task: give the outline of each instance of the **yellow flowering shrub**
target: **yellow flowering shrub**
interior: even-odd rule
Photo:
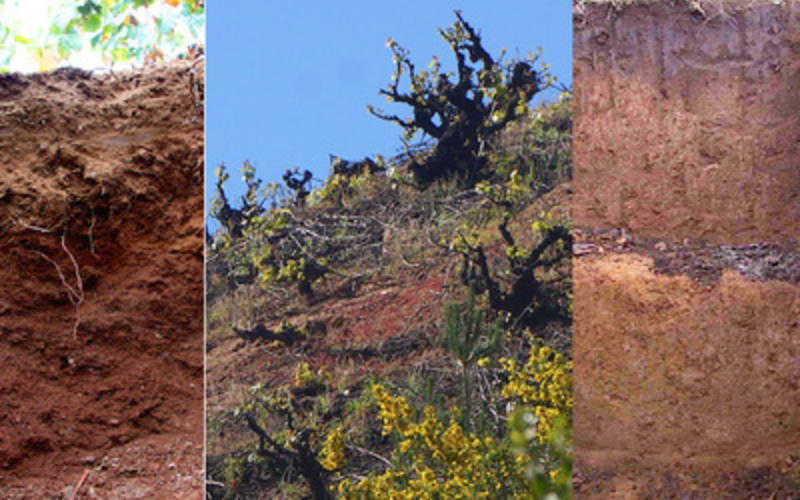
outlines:
[[[412,411],[408,403],[406,398],[400,396],[394,397],[388,394],[383,386],[379,385],[375,385],[372,390],[373,396],[376,400],[379,408],[379,417],[383,426],[382,431],[384,435],[390,435],[396,428],[402,435],[408,427],[411,421]]]
[[[433,407],[424,408],[420,421],[415,421],[412,417],[413,412],[406,398],[401,396],[393,397],[380,385],[375,385],[372,391],[378,405],[384,435],[395,434],[397,441],[395,460],[396,466],[355,483],[348,479],[341,480],[337,488],[342,498],[357,499],[479,499],[512,498],[514,484],[521,484],[523,471],[516,465],[514,454],[506,447],[501,446],[491,437],[482,438],[464,430],[454,416],[446,421],[439,420]],[[452,414],[459,414],[456,409]]]
[[[529,357],[524,363],[501,358],[500,363],[507,375],[507,381],[502,390],[503,397],[514,403],[512,412],[507,415],[509,426],[505,435],[500,436],[468,432],[458,421],[459,409],[451,409],[449,418],[440,418],[430,405],[416,413],[405,397],[390,395],[382,385],[373,385],[372,394],[377,404],[383,434],[395,436],[395,445],[392,466],[357,482],[340,475],[337,489],[340,498],[364,500],[488,499],[544,498],[571,499],[572,456],[570,427],[572,416],[572,362],[548,346],[536,344],[530,348]],[[339,438],[333,432],[327,438],[332,444]]]
[[[553,427],[555,420],[560,416],[564,416],[571,422],[573,404],[572,383],[572,361],[566,360],[564,356],[545,345],[535,344],[531,347],[528,360],[521,366],[515,360],[501,359],[500,361],[508,374],[508,381],[502,391],[503,396],[512,400],[518,400],[524,405],[533,407],[537,418],[537,437],[540,443],[544,443]]]
[[[328,434],[320,453],[320,463],[327,471],[333,471],[342,468],[346,462],[344,451],[343,435],[341,427],[336,427]]]

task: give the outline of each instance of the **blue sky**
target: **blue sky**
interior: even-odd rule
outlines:
[[[389,83],[395,66],[386,43],[390,36],[411,52],[411,59],[421,69],[437,54],[446,70],[455,66],[450,48],[441,38],[436,29],[449,27],[455,20],[453,11],[459,9],[466,21],[481,32],[485,47],[495,56],[506,46],[509,56],[524,55],[542,46],[542,58],[561,82],[571,86],[572,66],[572,1],[501,0],[490,1],[408,0],[400,3],[362,0],[304,0],[279,2],[270,0],[230,0],[210,3],[207,8],[206,180],[207,200],[214,196],[215,168],[224,161],[231,176],[225,188],[233,202],[242,191],[238,169],[246,158],[257,168],[257,176],[268,182],[278,180],[286,168],[295,166],[312,171],[317,179],[324,179],[329,173],[329,153],[352,160],[380,153],[389,158],[401,148],[401,127],[374,117],[366,111],[367,103],[408,116],[405,107],[391,108],[377,92]]]

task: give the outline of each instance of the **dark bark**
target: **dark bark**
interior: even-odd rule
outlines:
[[[276,466],[281,466],[285,469],[290,467],[298,471],[308,484],[314,500],[331,500],[331,495],[325,477],[325,472],[312,449],[310,443],[311,429],[302,429],[296,433],[290,448],[285,447],[273,439],[269,435],[250,414],[245,414],[248,428],[259,437],[259,446],[256,452],[272,460]],[[289,412],[286,416],[289,420],[289,428],[293,429]]]
[[[482,143],[490,135],[502,129],[508,123],[519,116],[520,104],[526,104],[541,90],[542,76],[525,61],[505,64],[495,60],[484,48],[479,33],[456,11],[457,21],[453,27],[439,32],[451,47],[457,62],[456,82],[450,81],[447,75],[438,73],[438,68],[426,78],[420,77],[406,50],[392,44],[396,65],[395,77],[390,85],[379,92],[395,102],[406,104],[412,107],[412,118],[405,119],[370,108],[372,113],[382,119],[395,122],[406,130],[409,137],[419,130],[438,141],[429,156],[413,160],[409,167],[418,183],[424,187],[439,178],[463,177],[469,185],[485,177],[485,163],[480,154]],[[402,74],[407,74],[411,82],[411,90],[405,93],[398,90],[398,83]],[[487,98],[483,89],[493,89],[503,96]],[[508,75],[504,84],[501,77],[504,73]]]
[[[331,156],[331,167],[334,174],[349,176],[357,176],[363,174],[366,170],[370,174],[375,174],[384,171],[386,167],[381,167],[373,160],[367,157],[360,161],[352,161],[344,160],[340,158]]]
[[[294,192],[294,205],[298,207],[304,207],[306,199],[310,193],[310,183],[314,175],[308,170],[304,170],[302,178],[296,168],[294,171],[287,169],[282,178],[287,187]]]
[[[482,246],[468,247],[465,253],[465,265],[474,265],[477,270],[477,280],[472,275],[469,282],[481,284],[478,291],[487,291],[490,306],[495,310],[509,312],[516,318],[526,319],[536,313],[551,315],[557,314],[558,308],[552,298],[543,293],[542,285],[536,277],[536,270],[553,266],[571,257],[572,234],[565,226],[556,226],[546,231],[543,238],[524,259],[509,257],[509,265],[513,278],[509,291],[504,291],[500,283],[493,275],[484,250]],[[504,223],[500,225],[500,230],[510,247],[516,243]],[[563,242],[563,248],[559,249],[555,248],[559,242]]]
[[[277,340],[291,346],[301,338],[300,332],[293,328],[284,329],[278,332],[269,329],[262,324],[258,324],[254,329],[241,329],[234,326],[233,329],[242,339],[249,343],[258,340],[262,340],[270,342]]]

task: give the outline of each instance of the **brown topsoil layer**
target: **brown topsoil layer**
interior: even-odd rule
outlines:
[[[744,2],[619,2],[577,3],[574,42],[575,120],[575,221],[580,226],[625,227],[646,236],[701,238],[727,244],[743,244],[755,241],[792,239],[800,235],[800,23],[800,4],[797,0]]]
[[[70,69],[29,76],[14,74],[0,75],[0,364],[0,497],[13,499],[86,498],[121,499],[201,499],[203,494],[203,184],[203,60],[173,62],[142,70],[101,75]]]

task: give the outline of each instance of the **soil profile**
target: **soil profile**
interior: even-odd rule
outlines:
[[[668,498],[691,499],[800,498],[800,225],[800,2],[702,2],[589,1],[575,4],[575,204],[576,240],[574,315],[576,497],[589,499]]]
[[[75,69],[32,75],[0,74],[0,360],[0,497],[8,499],[102,498],[115,499],[201,499],[203,494],[203,123],[204,61],[200,57],[119,73],[97,74]]]

